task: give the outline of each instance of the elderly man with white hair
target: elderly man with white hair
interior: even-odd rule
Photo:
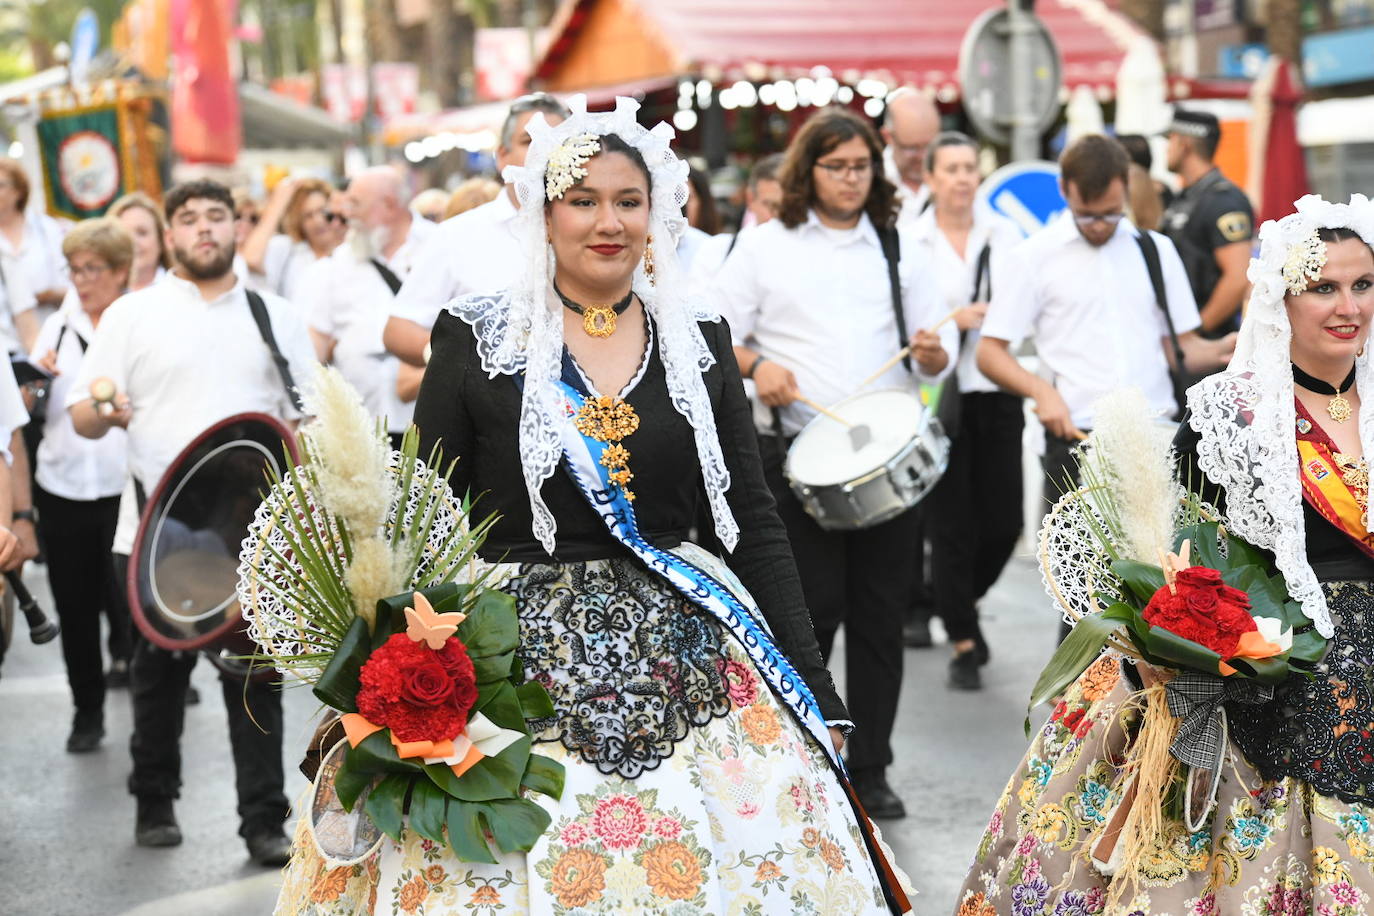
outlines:
[[[315,264],[302,301],[319,360],[334,364],[362,396],[366,406],[375,416],[386,416],[389,431],[396,442],[410,423],[422,370],[407,366],[386,352],[381,337],[396,294],[414,267],[418,250],[436,226],[413,212],[407,205],[407,191],[401,174],[387,165],[364,170],[351,179],[343,204],[350,228],[349,239],[330,256]]]

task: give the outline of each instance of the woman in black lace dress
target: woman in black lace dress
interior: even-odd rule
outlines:
[[[1034,741],[994,811],[956,905],[959,916],[1122,913],[1216,916],[1223,914],[1365,914],[1374,907],[1374,537],[1369,533],[1367,456],[1374,439],[1374,400],[1364,409],[1360,391],[1374,389],[1366,343],[1374,313],[1374,209],[1361,197],[1344,206],[1304,197],[1295,214],[1263,226],[1261,255],[1251,263],[1252,298],[1231,367],[1189,390],[1189,414],[1175,441],[1187,476],[1223,513],[1231,531],[1269,552],[1315,629],[1331,641],[1314,679],[1294,677],[1265,704],[1226,703],[1230,742],[1214,813],[1195,833],[1165,812],[1163,832],[1139,869],[1139,884],[1116,887],[1110,856],[1088,845],[1121,801],[1126,784],[1121,767],[1130,730],[1117,725],[1118,713],[1138,687],[1139,675],[1104,655],[1070,688]]]
[[[575,98],[572,117],[552,129],[535,116],[526,168],[506,175],[518,189],[533,278],[512,278],[514,289],[458,301],[437,322],[415,417],[425,452],[436,443],[458,460],[452,488],[480,496],[479,511],[501,515],[482,551],[518,602],[524,675],[545,685],[557,711],[536,730],[539,751],[564,764],[567,784],[560,801],[534,796],[551,811],[552,824],[529,854],[504,854],[495,866],[457,861],[450,852],[408,833],[357,875],[342,875],[305,860],[293,866],[294,903],[278,912],[350,914],[361,901],[367,911],[449,913],[879,914],[905,910],[904,897],[877,854],[877,841],[852,805],[837,754],[849,719],[820,657],[785,534],[763,479],[752,422],[725,324],[686,303],[672,242],[681,229],[686,173],[661,130],[646,131],[634,122],[634,103],[621,99],[616,112],[589,115]],[[689,542],[703,500],[729,553],[726,563]]]

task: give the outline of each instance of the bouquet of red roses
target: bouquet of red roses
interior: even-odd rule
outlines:
[[[1325,651],[1325,640],[1315,632],[1298,603],[1289,597],[1286,584],[1264,555],[1214,522],[1203,522],[1178,531],[1174,552],[1161,556],[1158,566],[1120,558],[1110,563],[1117,590],[1096,595],[1106,609],[1080,618],[1040,676],[1031,698],[1032,707],[1062,693],[1110,644],[1146,663],[1162,668],[1189,670],[1218,677],[1250,679],[1267,686],[1277,685],[1293,671],[1308,675]]]

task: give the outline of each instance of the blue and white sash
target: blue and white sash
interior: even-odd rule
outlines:
[[[641,535],[631,502],[625,498],[624,488],[609,482],[609,470],[599,463],[607,444],[581,433],[573,422],[586,397],[566,381],[559,381],[567,402],[565,413],[568,418],[562,429],[565,465],[586,500],[600,516],[611,534],[692,603],[708,612],[732,633],[774,692],[818,742],[841,773],[845,773],[844,763],[834,748],[826,722],[808,685],[760,622],[762,616],[746,592],[737,595],[708,573],[680,556],[650,545]]]

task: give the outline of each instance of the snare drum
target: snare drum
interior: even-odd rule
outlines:
[[[856,530],[870,527],[895,517],[918,503],[935,486],[947,466],[950,442],[938,421],[911,392],[894,389],[858,394],[832,407],[833,412],[855,425],[868,427],[870,440],[855,450],[850,428],[822,414],[807,424],[789,449],[784,470],[791,487],[805,509],[821,527],[832,530]]]

